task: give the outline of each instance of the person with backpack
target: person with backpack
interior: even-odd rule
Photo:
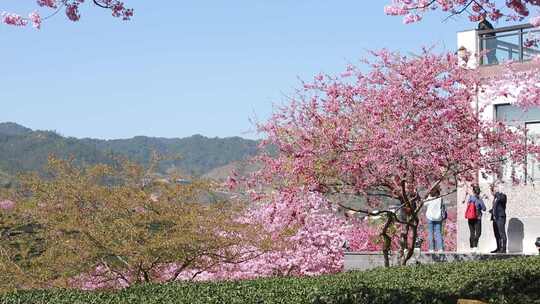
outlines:
[[[500,191],[498,191],[496,185],[492,184],[490,188],[492,194],[494,198],[492,208],[489,212],[491,213],[491,219],[493,223],[494,234],[496,239],[497,245],[496,249],[490,253],[506,253],[507,236],[505,227],[506,223],[506,206],[507,198],[505,194]]]
[[[444,249],[444,243],[442,233],[442,229],[445,218],[446,220],[447,214],[446,209],[444,205],[440,196],[440,187],[435,187],[431,192],[428,199],[430,199],[423,204],[427,207],[425,215],[426,215],[428,227],[428,237],[429,251],[432,252],[435,250],[441,253]]]
[[[481,235],[482,228],[481,225],[482,212],[486,211],[486,207],[483,201],[480,196],[480,187],[477,185],[473,185],[473,195],[469,195],[468,192],[466,196],[467,205],[465,214],[465,218],[468,220],[468,224],[470,232],[470,247],[472,252],[477,253],[478,251],[478,242]]]

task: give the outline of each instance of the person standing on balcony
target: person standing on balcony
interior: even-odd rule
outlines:
[[[481,225],[482,213],[484,211],[486,211],[486,207],[483,201],[480,196],[480,187],[477,185],[473,185],[473,195],[469,195],[468,192],[466,196],[467,205],[465,217],[468,221],[468,224],[470,232],[470,248],[473,253],[478,253],[478,244],[482,229]],[[465,203],[465,201],[462,202]]]
[[[496,249],[490,253],[506,253],[507,236],[505,227],[506,223],[506,205],[507,199],[506,195],[498,190],[495,184],[492,184],[490,188],[492,194],[494,198],[492,208],[489,212],[491,213],[491,219],[493,223],[494,234],[496,239],[497,245]]]
[[[444,221],[446,217],[446,210],[444,205],[440,196],[440,188],[436,187],[430,192],[429,200],[424,203],[427,207],[426,211],[426,215],[428,227],[428,237],[429,251],[432,252],[436,250],[441,253],[444,249],[444,246],[442,233],[442,229]]]
[[[496,52],[497,42],[495,37],[495,33],[487,33],[482,36],[483,38],[483,50],[487,52],[486,55],[488,64],[498,64],[498,60],[496,56]],[[489,30],[494,30],[493,26],[486,18],[484,14],[480,16],[480,21],[478,25],[478,31]]]

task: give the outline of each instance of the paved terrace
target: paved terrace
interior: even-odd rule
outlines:
[[[531,256],[534,254],[513,253],[501,254],[477,253],[477,254],[466,252],[468,253],[450,252],[437,252],[433,253],[425,252],[415,253],[408,263],[409,265],[418,264],[430,264],[444,262],[471,261],[482,260],[504,259],[516,257]],[[381,252],[345,252],[344,267],[345,271],[356,270],[367,270],[384,266],[384,258]],[[391,265],[393,266],[397,265],[396,260],[397,256],[391,256]]]

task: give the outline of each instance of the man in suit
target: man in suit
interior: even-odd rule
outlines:
[[[497,244],[497,248],[490,253],[506,253],[507,236],[505,227],[506,225],[506,206],[507,198],[505,194],[497,190],[496,184],[492,184],[490,188],[492,194],[494,198],[492,208],[489,212],[491,213],[491,219],[493,222],[493,227],[496,240]]]

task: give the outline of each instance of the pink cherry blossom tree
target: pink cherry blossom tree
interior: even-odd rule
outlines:
[[[481,119],[484,107],[475,103],[479,93],[501,96],[507,93],[487,89],[496,81],[526,79],[537,79],[533,71],[527,76],[509,76],[505,79],[482,79],[476,70],[460,68],[457,57],[451,54],[435,55],[426,50],[421,56],[410,58],[384,50],[373,53],[374,60],[364,62],[369,69],[366,73],[351,65],[340,76],[319,75],[311,82],[306,82],[288,104],[276,109],[272,117],[259,127],[266,139],[264,143],[277,148],[277,156],[262,156],[258,159],[264,166],[251,180],[253,184],[269,186],[277,189],[301,187],[322,195],[344,209],[380,216],[385,219],[380,232],[387,266],[392,243],[391,229],[399,228],[400,264],[405,264],[412,256],[420,222],[419,214],[432,189],[444,183],[455,187],[460,182],[474,182],[480,171],[487,174],[498,174],[502,162],[511,161],[517,165],[523,164],[527,153],[538,153],[538,146],[530,145],[525,149],[524,134],[517,130],[511,130],[502,124]],[[514,94],[516,105],[539,103],[537,82],[534,89],[524,87]],[[346,204],[347,197],[363,200],[363,207],[359,208]],[[388,208],[389,202],[397,202],[397,208]],[[527,95],[526,99],[518,99],[522,95]]]
[[[534,0],[507,0],[503,1],[487,0],[392,0],[389,4],[384,7],[385,14],[391,15],[404,16],[403,20],[406,24],[420,21],[425,13],[437,10],[445,11],[450,16],[456,15],[468,12],[470,21],[479,21],[482,15],[494,21],[496,21],[502,18],[508,21],[521,21],[528,18],[531,23],[536,26],[540,26],[540,16],[537,15],[540,10],[540,1]]]
[[[263,228],[265,233],[271,235],[274,244],[270,250],[262,251],[257,256],[242,263],[223,263],[214,268],[201,273],[198,280],[251,279],[260,277],[281,276],[309,276],[340,272],[343,268],[343,260],[344,246],[348,237],[352,231],[352,225],[342,216],[336,214],[336,206],[332,204],[320,194],[300,188],[289,188],[260,198],[250,211],[243,217],[243,221]],[[358,230],[358,235],[365,235],[366,230]]]
[[[40,29],[43,21],[58,14],[59,12],[64,11],[67,18],[72,21],[79,21],[81,17],[80,12],[80,8],[85,4],[85,0],[36,0],[35,7],[26,17],[20,14],[0,10],[0,22],[8,25],[24,27],[30,24],[36,29]],[[124,20],[130,20],[133,15],[133,9],[125,7],[123,1],[113,0],[93,0],[91,1],[86,1],[96,7],[110,11],[113,17],[120,18]]]

